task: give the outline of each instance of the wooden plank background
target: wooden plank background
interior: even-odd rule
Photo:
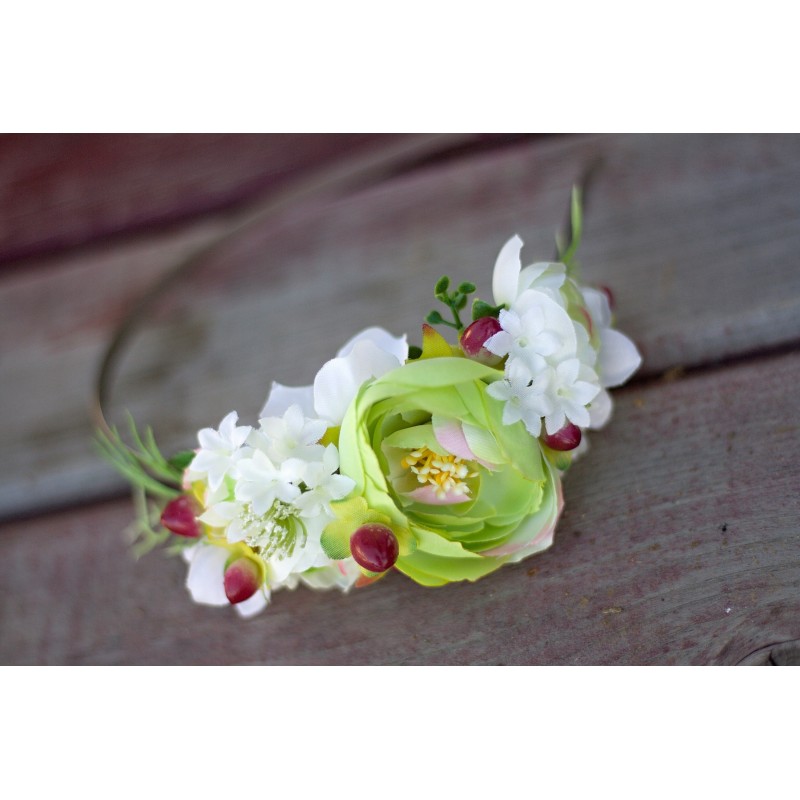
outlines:
[[[120,233],[131,233],[226,208],[247,201],[331,160],[374,144],[378,137],[368,134],[313,136],[206,135],[193,137],[158,134],[136,135],[42,135],[7,135],[0,138],[0,265],[7,265],[60,248],[78,246]]]
[[[511,232],[523,235],[531,259],[551,257],[553,231],[562,221],[570,185],[587,165],[602,159],[588,208],[583,261],[585,282],[611,285],[617,298],[619,326],[642,346],[646,365],[635,383],[616,393],[618,408],[609,430],[592,437],[593,448],[566,478],[567,508],[552,550],[478,583],[428,591],[393,575],[378,586],[344,596],[300,590],[278,594],[264,616],[242,623],[230,609],[195,608],[182,588],[183,564],[154,555],[134,564],[120,535],[131,514],[128,501],[106,500],[122,488],[114,474],[90,453],[86,407],[92,373],[109,333],[134,298],[177,259],[226,230],[231,216],[204,206],[176,223],[165,205],[157,213],[172,224],[142,230],[134,219],[125,238],[96,231],[97,243],[11,264],[0,280],[0,438],[4,455],[0,475],[0,573],[0,661],[17,663],[767,663],[777,644],[800,639],[800,547],[798,539],[797,393],[800,363],[794,351],[800,334],[800,141],[799,137],[585,136],[515,142],[488,152],[465,152],[336,199],[298,204],[242,236],[171,291],[123,359],[113,398],[116,414],[126,405],[174,448],[191,444],[192,432],[233,408],[253,419],[272,379],[301,383],[356,329],[376,322],[408,333],[430,306],[431,285],[443,271],[473,281],[486,293],[496,252]],[[239,197],[234,169],[226,192]],[[326,143],[318,159],[339,157]],[[267,137],[260,145],[280,162]]]

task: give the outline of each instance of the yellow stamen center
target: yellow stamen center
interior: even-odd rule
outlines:
[[[470,471],[468,463],[458,456],[438,454],[426,447],[422,447],[411,451],[401,460],[401,465],[415,474],[419,483],[433,485],[437,498],[442,499],[449,495],[463,496],[469,494],[469,487],[465,481],[469,478],[476,477],[478,472]]]

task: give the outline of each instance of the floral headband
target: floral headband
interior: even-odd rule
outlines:
[[[581,235],[580,195],[575,190],[572,197],[571,242],[558,248],[558,263],[521,264],[522,239],[514,235],[497,256],[492,282],[493,304],[474,298],[469,325],[461,317],[476,286],[440,278],[434,292],[452,320],[433,310],[423,324],[421,348],[374,326],[353,337],[318,371],[312,385],[292,388],[274,382],[256,426],[239,425],[237,412],[228,413],[217,428],[198,431],[198,449],[167,459],[161,454],[149,429],[141,436],[131,421],[132,446],[125,443],[115,428],[98,436],[102,451],[133,484],[138,516],[133,528],[137,555],[163,544],[188,562],[187,588],[196,603],[234,606],[243,617],[263,611],[273,591],[302,584],[317,589],[363,587],[394,570],[427,587],[478,578],[550,547],[563,505],[561,474],[588,445],[583,430],[602,428],[610,418],[613,403],[606,389],[623,384],[642,363],[634,343],[612,327],[611,292],[578,285],[575,258]],[[451,344],[434,326],[455,330],[458,344]]]

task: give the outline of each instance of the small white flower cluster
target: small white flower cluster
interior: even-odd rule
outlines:
[[[185,488],[192,493],[199,483],[203,490],[200,499],[204,511],[198,518],[210,531],[219,533],[218,545],[206,539],[183,551],[190,566],[186,585],[196,602],[213,605],[227,605],[230,601],[224,586],[224,574],[233,549],[244,544],[265,566],[265,581],[251,598],[234,604],[240,615],[250,616],[262,611],[276,588],[293,588],[301,581],[312,588],[349,590],[362,573],[352,558],[333,560],[326,556],[319,541],[324,528],[334,517],[329,503],[345,498],[355,486],[353,479],[339,474],[339,454],[335,444],[320,444],[328,429],[339,427],[347,409],[363,382],[403,365],[409,352],[406,337],[396,338],[379,328],[369,328],[351,339],[318,372],[312,386],[288,387],[274,382],[257,428],[237,425],[239,415],[231,411],[216,430],[207,427],[198,433],[199,448],[184,475]]]
[[[325,582],[348,589],[359,573],[355,569],[343,569],[325,555],[320,544],[321,531],[333,517],[329,502],[345,497],[353,488],[354,481],[338,473],[339,458],[336,446],[319,444],[328,426],[327,421],[306,417],[299,405],[290,405],[282,416],[261,418],[258,429],[237,425],[238,415],[233,411],[223,419],[218,430],[204,429],[198,433],[200,448],[185,475],[187,487],[201,483],[204,489],[202,522],[212,530],[220,531],[228,544],[245,543],[261,558],[266,568],[266,582],[255,598],[237,605],[239,611],[256,613],[266,604],[271,590],[285,586],[294,588],[307,570],[312,570],[315,587],[325,575],[313,575],[319,571],[331,573]],[[191,553],[188,587],[206,597],[209,582],[220,589],[224,559],[220,554],[210,576],[204,573],[211,567],[204,559],[197,561]],[[220,604],[228,602],[223,592],[216,591]]]
[[[501,330],[489,338],[484,345],[489,352],[506,358],[504,380],[493,383],[488,390],[490,395],[505,402],[503,422],[509,425],[521,420],[534,438],[542,435],[542,421],[547,435],[554,435],[569,422],[580,428],[599,428],[607,422],[611,412],[611,400],[605,389],[623,383],[639,366],[641,359],[633,343],[622,334],[610,328],[611,316],[607,298],[603,292],[577,286],[567,275],[563,263],[536,263],[521,270],[520,252],[523,242],[515,235],[502,248],[495,265],[493,288],[495,303],[506,307],[498,313]]]

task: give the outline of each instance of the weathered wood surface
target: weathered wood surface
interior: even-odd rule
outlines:
[[[243,236],[172,292],[124,359],[114,398],[116,412],[128,406],[139,421],[150,422],[169,449],[187,446],[198,428],[217,421],[233,407],[252,420],[271,380],[307,384],[320,364],[358,328],[377,323],[410,334],[430,304],[432,282],[444,271],[475,281],[485,295],[498,247],[516,230],[526,241],[528,258],[551,257],[553,229],[561,222],[570,186],[586,165],[603,158],[590,202],[582,257],[585,281],[612,286],[618,301],[620,327],[640,344],[645,356],[644,377],[675,367],[695,367],[797,342],[800,337],[800,137],[675,137],[613,136],[544,140],[426,168],[334,202],[301,205]],[[225,219],[217,217],[125,242],[104,243],[87,252],[65,256],[0,282],[0,439],[4,455],[0,468],[0,518],[119,492],[121,480],[91,453],[86,403],[94,366],[116,320],[145,284],[190,247],[225,228]]]
[[[92,242],[101,237],[171,222],[237,205],[331,159],[375,145],[376,135],[354,134],[321,137],[310,135],[277,135],[269,137],[254,135],[99,135],[95,134],[53,135],[0,135],[0,264],[60,248]]]
[[[377,585],[343,595],[298,589],[276,593],[271,607],[258,618],[242,622],[232,610],[193,606],[182,585],[185,569],[182,561],[153,555],[134,563],[119,532],[131,517],[127,502],[116,501],[0,528],[0,578],[4,592],[0,613],[0,663],[182,664],[209,663],[317,664],[364,663],[439,664],[708,664],[763,663],[786,663],[787,643],[800,638],[800,470],[796,391],[800,381],[800,354],[788,354],[666,382],[656,381],[618,391],[616,417],[609,430],[592,436],[592,449],[566,479],[567,507],[552,549],[475,583],[427,590],[394,573]]]
[[[34,261],[0,275],[0,515],[40,515],[0,526],[0,663],[791,663],[800,635],[800,551],[797,399],[800,357],[791,351],[800,340],[800,137],[669,137],[613,136],[538,141],[424,168],[338,200],[300,204],[240,238],[170,294],[123,360],[113,399],[116,417],[126,405],[171,448],[188,445],[196,428],[216,421],[232,407],[252,420],[272,380],[302,384],[357,328],[376,323],[408,333],[429,307],[432,282],[443,272],[474,280],[485,294],[496,252],[511,232],[522,234],[530,258],[549,257],[571,182],[599,156],[604,160],[591,197],[582,256],[585,281],[613,287],[622,329],[638,341],[647,361],[638,382],[619,392],[616,418],[566,479],[567,509],[551,551],[477,583],[427,591],[393,574],[378,586],[344,596],[302,590],[277,594],[269,612],[245,623],[229,610],[194,607],[182,587],[183,564],[154,555],[134,565],[120,536],[132,513],[128,500],[87,504],[121,489],[119,479],[90,452],[87,401],[94,367],[110,332],[139,292],[174,262],[226,230],[231,218],[223,213]],[[43,516],[45,510],[69,503],[82,507]],[[674,366],[669,383],[656,377]]]

